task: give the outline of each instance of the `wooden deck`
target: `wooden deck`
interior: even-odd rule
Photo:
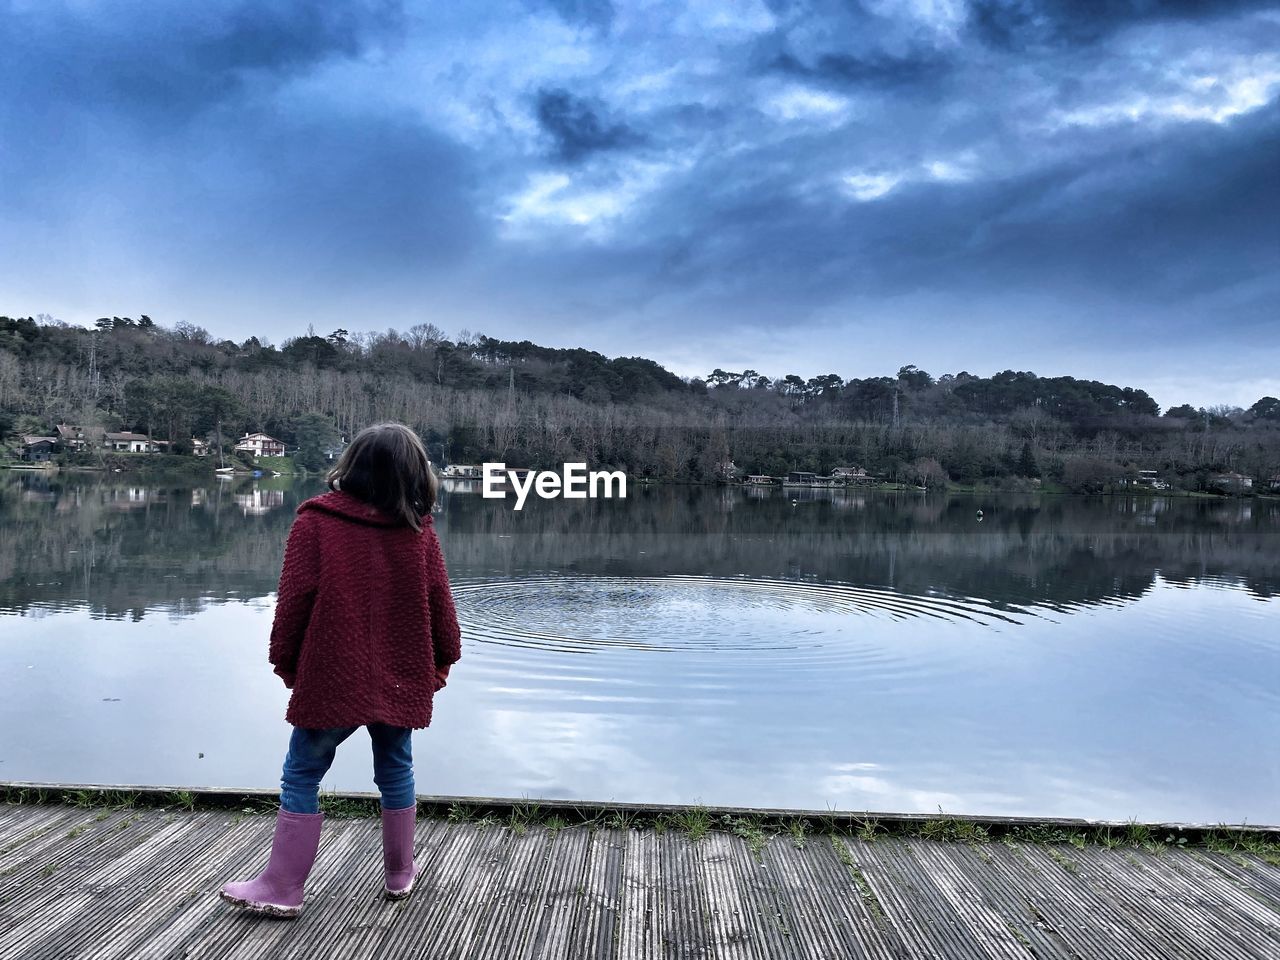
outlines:
[[[377,819],[327,820],[303,915],[294,922],[247,916],[216,897],[223,881],[251,876],[265,860],[274,820],[270,815],[226,811],[107,810],[0,804],[0,959],[301,958],[496,958],[573,958],[945,958],[1080,958],[1084,960],[1280,958],[1280,869],[1248,854],[1215,854],[1200,848],[1161,850],[993,842],[978,844],[882,837],[871,842],[826,835],[809,836],[800,846],[787,834],[768,838],[756,859],[744,838],[714,831],[696,840],[672,831],[531,825],[522,833],[504,826],[421,818],[417,838],[427,868],[413,897],[396,905],[381,900],[380,834]]]

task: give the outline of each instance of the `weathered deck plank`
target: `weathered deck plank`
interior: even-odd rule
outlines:
[[[939,908],[936,902],[938,896],[929,883],[922,883],[903,867],[898,840],[887,839],[873,844],[857,841],[851,844],[855,859],[867,884],[883,909],[888,926],[896,931],[908,950],[908,956],[921,959],[947,957],[956,960],[981,960],[980,945],[966,941],[957,941],[948,930],[956,921],[949,910]]]
[[[5,897],[5,920],[11,918],[16,927],[13,946],[31,950],[33,956],[52,955],[65,927],[73,923],[77,915],[110,911],[108,891],[119,897],[128,897],[129,888],[119,883],[120,878],[145,857],[169,851],[183,824],[179,823],[162,824],[158,818],[146,818],[156,831],[145,830],[137,823],[144,817],[126,812],[96,823],[97,830],[87,828],[76,834],[76,826],[64,831],[65,824],[59,824],[57,831],[48,831],[33,845],[28,858],[13,875],[13,882],[31,892],[9,910],[9,897]]]
[[[959,867],[957,862],[946,856],[945,848],[955,844],[943,845],[924,840],[909,840],[904,843],[905,849],[939,894],[939,901],[957,918],[959,938],[983,944],[983,955],[1001,960],[1024,960],[1036,956],[1025,940],[1016,933],[1013,926],[972,882],[967,874],[973,871],[974,865],[970,863],[968,871]]]
[[[793,873],[790,890],[793,909],[807,909],[820,917],[822,923],[832,925],[842,940],[836,940],[832,957],[867,957],[873,960],[896,960],[910,956],[908,949],[889,928],[878,904],[870,900],[859,886],[854,871],[858,868],[845,838],[833,837],[810,845],[803,857],[789,857]],[[781,848],[773,843],[764,848],[766,858],[775,856]]]
[[[1108,902],[1100,900],[1086,886],[1070,883],[1070,877],[1056,862],[1048,861],[1051,872],[1047,872],[1042,862],[1031,857],[1031,848],[1023,844],[1014,844],[1009,849],[995,843],[987,848],[993,870],[1005,876],[1013,888],[1021,890],[1028,911],[1036,922],[1059,936],[1072,956],[1094,960],[1126,960],[1133,957],[1166,956]]]
[[[657,849],[658,836],[650,830],[626,831],[619,910],[615,922],[616,957],[620,960],[637,960],[666,956],[661,946],[660,918],[665,904],[662,868]]]
[[[113,863],[122,869],[75,879],[68,876],[65,881],[77,883],[92,894],[86,908],[96,912],[100,923],[98,931],[72,921],[61,925],[57,936],[47,939],[39,948],[51,955],[62,953],[70,955],[91,949],[101,957],[135,957],[132,945],[150,933],[158,917],[177,899],[180,904],[189,890],[196,889],[192,874],[208,861],[222,862],[215,854],[220,848],[230,855],[238,855],[245,849],[240,840],[250,835],[248,829],[227,829],[225,817],[205,814],[154,825],[147,818],[129,825],[123,832],[139,827],[138,834],[146,839]],[[67,914],[70,921],[76,916],[54,887],[50,909]]]
[[[752,960],[760,956],[792,957],[795,952],[777,923],[777,912],[761,888],[759,872],[746,846],[737,838],[711,833],[694,847],[699,867],[699,879],[706,892],[710,938],[707,945],[712,955],[730,960]]]
[[[251,875],[264,863],[274,823],[270,816],[219,811],[187,813],[145,809],[99,813],[79,808],[7,805],[0,815],[0,960],[174,960],[185,956],[213,960],[427,958],[482,960],[804,960],[938,958],[949,960],[1146,960],[1150,958],[1280,958],[1280,868],[1257,856],[1171,848],[1157,855],[1139,849],[1017,843],[963,844],[894,837],[869,842],[841,837],[767,837],[757,856],[743,838],[715,830],[697,841],[673,831],[531,824],[521,833],[497,823],[419,821],[416,845],[425,869],[413,897],[395,904],[381,899],[380,825],[376,819],[327,820],[303,916],[294,922],[248,916],[216,898],[221,882]]]
[[[511,854],[499,882],[497,895],[487,903],[484,920],[472,952],[464,955],[478,958],[502,960],[509,956],[522,956],[532,927],[539,918],[540,896],[546,873],[546,865],[552,854],[555,838],[542,829],[527,829],[522,833],[515,833],[510,839]]]
[[[655,918],[661,932],[660,937],[665,956],[678,960],[698,960],[706,955],[710,931],[708,925],[709,910],[704,886],[697,882],[696,855],[689,845],[670,832],[663,832],[656,837],[663,882],[664,910]]]
[[[1027,947],[1031,955],[1046,960],[1079,960],[1080,954],[1071,948],[1058,932],[1038,917],[1034,892],[1012,879],[1009,874],[994,865],[990,846],[971,847],[966,844],[938,844],[932,852],[933,856],[947,859],[970,887],[989,904],[993,912],[1001,918],[1012,935]]]
[[[563,956],[576,957],[611,958],[617,955],[617,945],[614,938],[620,903],[623,863],[626,846],[626,831],[602,827],[592,833],[587,873],[584,880],[585,892],[571,927]]]
[[[1096,887],[1118,890],[1132,911],[1152,911],[1167,931],[1179,931],[1186,942],[1223,957],[1259,958],[1280,956],[1280,915],[1252,903],[1243,891],[1224,889],[1214,876],[1201,872],[1194,860],[1181,851],[1172,850],[1155,857],[1148,854],[1135,858],[1140,866],[1135,870],[1130,862],[1097,856],[1098,851],[1087,848],[1075,853],[1082,878]]]
[[[1234,884],[1250,892],[1252,896],[1264,903],[1272,903],[1280,901],[1280,871],[1269,871],[1259,868],[1263,865],[1257,857],[1249,854],[1237,853],[1207,857],[1201,856],[1199,851],[1192,851],[1191,855],[1207,869],[1222,874]]]

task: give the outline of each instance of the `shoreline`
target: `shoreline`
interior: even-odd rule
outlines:
[[[1015,837],[1025,839],[1048,833],[1105,844],[1132,836],[1138,844],[1167,836],[1171,846],[1224,837],[1247,838],[1276,848],[1274,854],[1280,858],[1280,824],[1207,823],[971,814],[828,810],[701,804],[667,804],[615,801],[434,795],[417,794],[418,807],[423,817],[445,819],[481,819],[498,815],[534,823],[554,819],[570,824],[615,819],[639,826],[694,820],[745,819],[786,832],[802,822],[821,825],[825,832],[952,839]],[[0,803],[89,807],[177,807],[188,810],[242,809],[276,805],[279,789],[140,785],[70,784],[33,781],[0,781]],[[357,818],[378,815],[378,793],[357,791],[323,791],[320,798],[336,815]]]
[[[1148,499],[1196,499],[1208,501],[1265,501],[1280,500],[1280,492],[1217,493],[1205,491],[1181,490],[1118,489],[1099,492],[1075,492],[1061,487],[1018,489],[996,485],[951,484],[944,487],[927,488],[905,483],[852,484],[839,486],[791,484],[753,484],[717,481],[674,480],[640,477],[632,480],[638,487],[681,486],[777,491],[784,494],[789,491],[818,490],[836,493],[910,493],[914,494],[1000,497],[1006,496],[1091,497]],[[0,463],[0,470],[56,475],[60,473],[100,474],[105,477],[118,476],[148,480],[184,480],[193,483],[221,478],[241,480],[248,479],[304,480],[324,477],[322,472],[274,472],[269,468],[257,468],[262,475],[255,477],[253,470],[237,471],[229,476],[211,471],[207,475],[184,469],[184,465],[139,464],[131,469],[81,465]],[[453,493],[472,492],[457,490]]]

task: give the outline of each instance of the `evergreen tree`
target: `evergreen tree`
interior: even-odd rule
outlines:
[[[325,416],[315,413],[306,413],[295,419],[292,425],[298,450],[294,462],[308,470],[323,471],[328,464],[324,450],[338,439],[338,432],[331,421]]]
[[[1029,441],[1025,441],[1018,462],[1017,468],[1018,474],[1025,477],[1035,478],[1040,476],[1040,469],[1036,460],[1033,450]]]

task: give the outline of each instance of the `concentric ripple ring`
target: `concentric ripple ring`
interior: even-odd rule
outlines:
[[[921,619],[934,623],[1015,624],[1030,611],[999,609],[978,599],[903,594],[889,589],[828,582],[699,576],[632,577],[563,575],[507,579],[458,579],[452,586],[464,635],[478,641],[567,652],[622,648],[662,651],[762,651],[828,647],[836,637],[869,625],[867,618],[900,622]]]

